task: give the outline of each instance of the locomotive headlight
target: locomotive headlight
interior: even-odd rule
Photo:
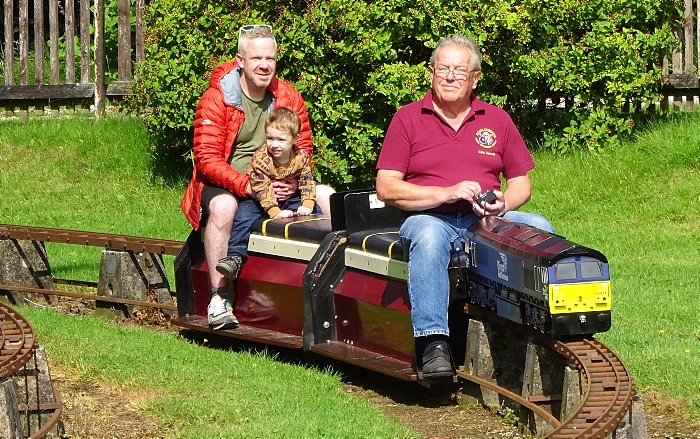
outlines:
[[[609,304],[610,302],[610,286],[609,282],[604,282],[600,284],[600,288],[596,296],[596,304],[600,305]]]

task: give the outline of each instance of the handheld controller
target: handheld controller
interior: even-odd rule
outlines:
[[[479,205],[490,204],[496,201],[496,196],[493,190],[489,190],[479,195],[475,198],[475,202],[479,204]]]

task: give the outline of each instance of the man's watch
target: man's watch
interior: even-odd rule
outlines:
[[[505,213],[506,215],[506,211],[505,209],[503,210],[500,212],[499,212],[497,216],[500,217],[504,217]]]

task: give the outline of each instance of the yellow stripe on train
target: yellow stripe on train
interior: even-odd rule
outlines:
[[[579,312],[600,311],[610,310],[611,296],[611,288],[609,280],[602,282],[593,282],[558,284],[550,284],[549,289],[549,296],[550,310],[551,314],[575,313]]]

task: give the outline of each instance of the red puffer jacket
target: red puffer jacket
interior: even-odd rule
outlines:
[[[240,70],[235,60],[220,64],[214,71],[210,80],[210,86],[201,98],[196,111],[194,130],[194,167],[191,180],[182,200],[181,205],[183,212],[194,229],[198,230],[201,213],[201,192],[205,184],[224,188],[242,198],[246,196],[245,189],[249,179],[248,174],[242,174],[232,169],[228,162],[229,158],[233,151],[233,145],[245,117],[241,102]],[[283,106],[290,107],[297,112],[301,120],[301,130],[296,145],[312,156],[312,144],[309,119],[305,104],[300,94],[290,85],[274,77],[267,89],[273,94],[274,98],[270,109]]]

